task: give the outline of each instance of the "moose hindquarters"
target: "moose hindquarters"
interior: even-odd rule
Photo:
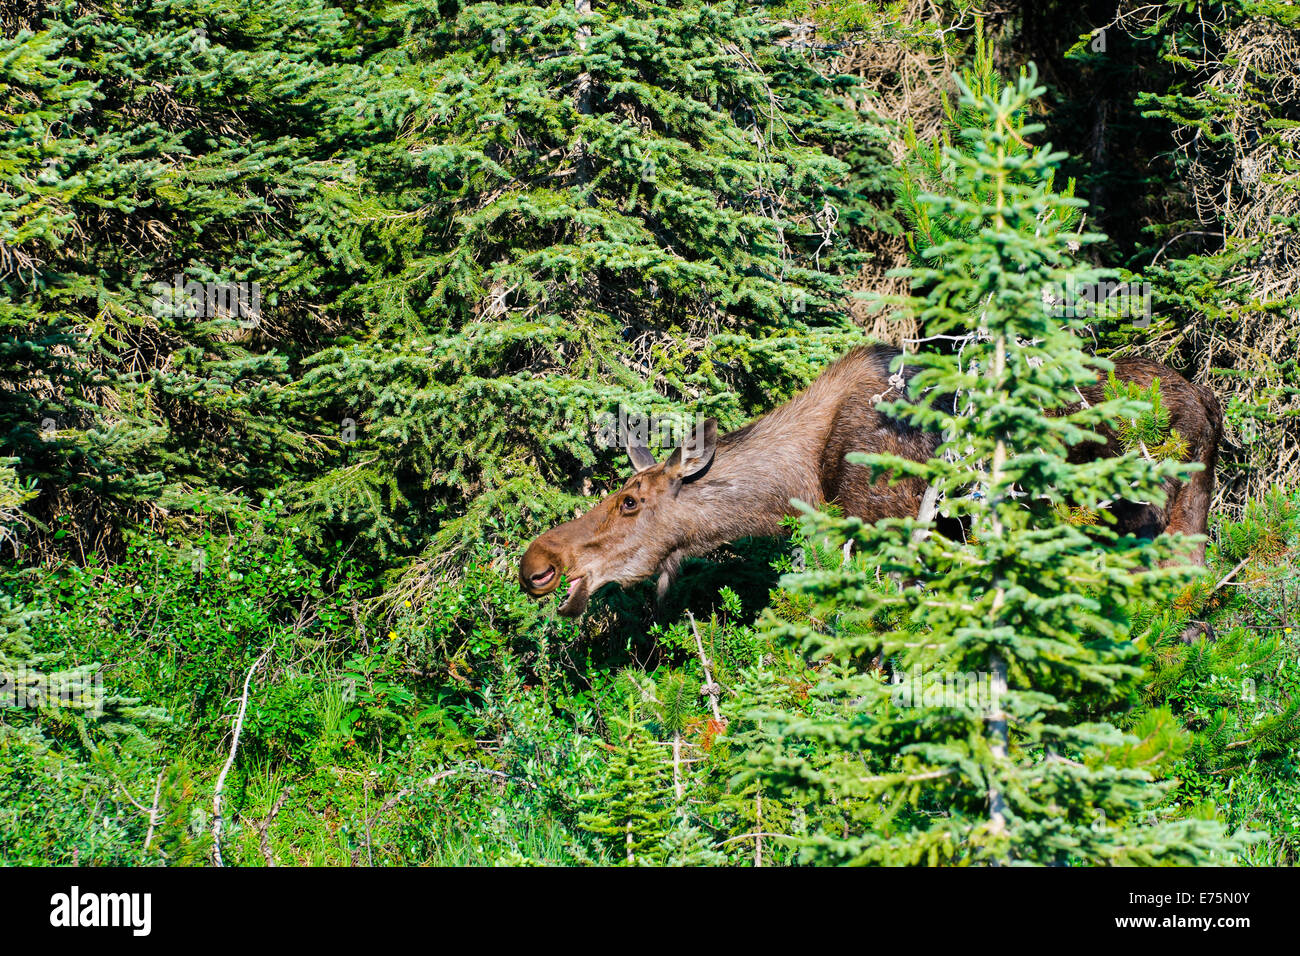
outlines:
[[[1169,425],[1188,445],[1187,461],[1200,463],[1203,467],[1186,481],[1171,484],[1163,509],[1139,502],[1118,502],[1111,509],[1117,520],[1116,531],[1153,539],[1162,534],[1204,535],[1208,529],[1208,513],[1212,498],[1223,424],[1223,413],[1218,399],[1209,388],[1191,383],[1167,366],[1143,358],[1119,358],[1114,360],[1114,373],[1119,381],[1149,388],[1154,380],[1159,379],[1162,402],[1169,414]],[[1069,457],[1072,462],[1091,461],[1102,455],[1119,456],[1123,451],[1114,432],[1105,432],[1106,445],[1093,443],[1076,447]],[[1201,543],[1183,549],[1181,556],[1164,563],[1205,565],[1205,543]],[[1090,405],[1105,401],[1104,387],[1100,379],[1096,384],[1080,390],[1083,397]]]

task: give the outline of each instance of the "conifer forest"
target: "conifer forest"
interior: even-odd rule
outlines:
[[[511,0],[0,0],[0,863],[13,867],[810,866],[1289,866],[1300,862],[1300,7],[1287,0]]]

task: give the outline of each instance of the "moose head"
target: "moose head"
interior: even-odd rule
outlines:
[[[577,518],[553,528],[534,540],[521,559],[519,572],[522,589],[537,599],[554,592],[565,579],[569,589],[558,613],[570,617],[582,614],[592,594],[611,581],[625,587],[659,574],[658,593],[661,600],[688,548],[691,531],[691,484],[704,476],[713,462],[718,442],[717,422],[710,417],[661,463],[657,463],[649,449],[633,440],[625,447],[636,472],[617,491]]]

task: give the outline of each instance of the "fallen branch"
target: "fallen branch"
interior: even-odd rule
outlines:
[[[165,771],[160,771],[156,779],[156,784],[151,807],[148,813],[149,826],[143,848],[144,852],[147,853],[152,841],[156,826],[161,783]]]
[[[1240,562],[1226,575],[1216,584],[1211,593],[1216,592],[1230,582],[1233,577],[1235,577],[1238,572],[1243,569],[1250,560],[1249,556]]]
[[[213,809],[214,816],[212,830],[214,841],[214,858],[216,866],[221,867],[225,866],[221,854],[221,844],[222,814],[221,804],[226,778],[235,760],[239,741],[246,713],[251,680],[255,671],[266,659],[274,645],[274,640],[249,668],[244,681],[240,704],[237,714],[228,758],[218,777],[214,794]]]

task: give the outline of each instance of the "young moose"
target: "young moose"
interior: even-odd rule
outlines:
[[[902,479],[892,486],[883,478],[871,483],[869,469],[846,462],[848,452],[890,453],[918,461],[929,459],[940,438],[877,412],[873,398],[889,391],[890,364],[899,350],[884,346],[858,347],[832,365],[802,394],[739,430],[718,437],[716,421],[708,419],[685,449],[677,448],[664,463],[656,463],[648,449],[630,444],[627,450],[636,472],[620,489],[580,517],[549,530],[530,545],[520,563],[521,586],[533,597],[546,596],[567,577],[569,593],[558,611],[565,616],[581,615],[593,593],[609,582],[627,586],[658,575],[658,596],[662,600],[684,558],[701,555],[739,537],[778,535],[783,517],[795,513],[791,498],[815,505],[831,502],[866,521],[917,515],[926,486],[917,478]],[[1158,376],[1171,425],[1189,445],[1189,460],[1203,463],[1204,469],[1169,488],[1165,506],[1123,501],[1112,505],[1117,531],[1151,538],[1164,532],[1205,533],[1222,425],[1222,411],[1213,393],[1157,363],[1137,358],[1115,359],[1116,378],[1146,387]],[[1070,457],[1078,462],[1121,453],[1115,436],[1105,443],[1075,446]],[[1090,404],[1104,400],[1101,382],[1081,391]],[[1203,565],[1204,545],[1188,557]]]

